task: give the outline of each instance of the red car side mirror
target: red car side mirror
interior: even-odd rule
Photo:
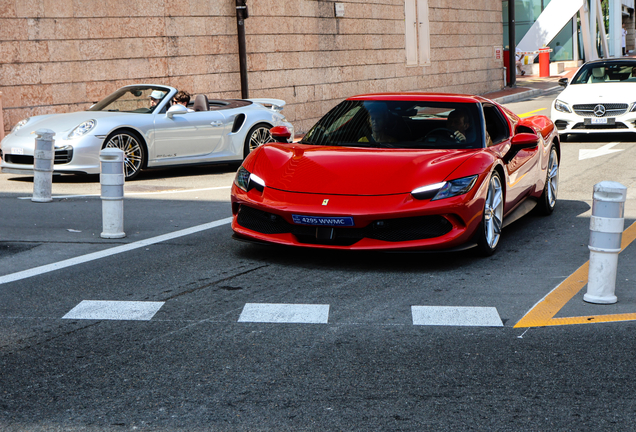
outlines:
[[[291,132],[288,127],[284,126],[276,126],[270,129],[270,133],[273,139],[278,142],[282,142],[284,143],[288,142],[288,141],[291,136]]]
[[[528,148],[532,148],[537,146],[539,142],[539,136],[533,133],[519,133],[514,136],[511,141],[512,147],[518,150]]]
[[[508,152],[503,158],[504,163],[508,164],[518,153],[520,151],[524,149],[536,148],[539,142],[539,136],[533,133],[519,133],[512,137],[511,142],[511,146]]]

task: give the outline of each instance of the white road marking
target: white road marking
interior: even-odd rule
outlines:
[[[205,188],[195,189],[188,189],[176,190],[164,191],[142,192],[125,192],[124,197],[130,196],[145,195],[169,194],[184,193],[204,191],[227,189],[231,189],[231,186],[222,186],[220,187]],[[68,195],[52,196],[53,199],[68,199],[77,198],[100,197],[102,194],[86,194],[84,195]],[[28,200],[32,199],[32,196],[28,196],[26,197],[18,197],[18,199],[23,200]]]
[[[213,228],[231,223],[232,217],[223,219],[174,232],[131,243],[88,254],[46,265],[10,274],[4,276],[0,276],[0,285],[46,273],[95,260],[144,247]]]
[[[238,322],[280,323],[327,324],[329,315],[329,305],[293,304],[270,304],[246,303],[240,316]]]
[[[104,301],[84,300],[62,317],[62,319],[111,320],[149,320],[155,315],[165,302],[136,301]]]
[[[412,306],[412,313],[413,325],[461,326],[479,326],[502,327],[503,323],[495,307],[470,307],[436,306]]]
[[[612,149],[615,145],[622,144],[619,142],[612,142],[614,143],[609,143],[597,149],[579,149],[579,160],[588,159],[611,154],[617,152],[625,150],[623,149]]]

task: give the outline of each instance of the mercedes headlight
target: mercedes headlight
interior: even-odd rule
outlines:
[[[572,113],[572,112],[568,104],[564,102],[557,99],[556,101],[555,99],[555,104],[554,106],[557,111],[568,113]]]
[[[83,122],[76,127],[69,133],[68,138],[71,139],[83,136],[92,130],[96,125],[96,120],[92,119]]]
[[[20,121],[12,128],[11,133],[13,133],[15,132],[24,126],[28,122],[30,118],[27,118]]]
[[[464,194],[470,191],[476,182],[478,175],[471,176],[424,186],[416,189],[411,192],[412,196],[417,199],[427,199],[438,200],[453,197]]]
[[[259,177],[251,173],[246,169],[242,165],[238,170],[234,180],[234,184],[241,189],[246,192],[252,189],[255,189],[262,193],[265,187],[265,182]]]

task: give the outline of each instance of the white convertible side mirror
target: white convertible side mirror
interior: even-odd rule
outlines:
[[[166,115],[168,118],[172,119],[174,115],[179,115],[188,113],[188,109],[184,106],[180,104],[176,104],[172,106],[167,110]]]

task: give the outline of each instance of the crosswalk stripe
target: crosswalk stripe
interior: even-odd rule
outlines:
[[[244,307],[238,321],[243,322],[278,323],[303,323],[324,324],[328,323],[329,313],[329,305],[299,304],[269,304],[247,303]]]
[[[413,325],[446,326],[481,326],[502,327],[503,323],[495,307],[465,307],[443,306],[412,306],[412,315]]]
[[[84,300],[65,315],[62,319],[93,320],[150,320],[155,315],[165,302],[140,301],[120,301]]]

